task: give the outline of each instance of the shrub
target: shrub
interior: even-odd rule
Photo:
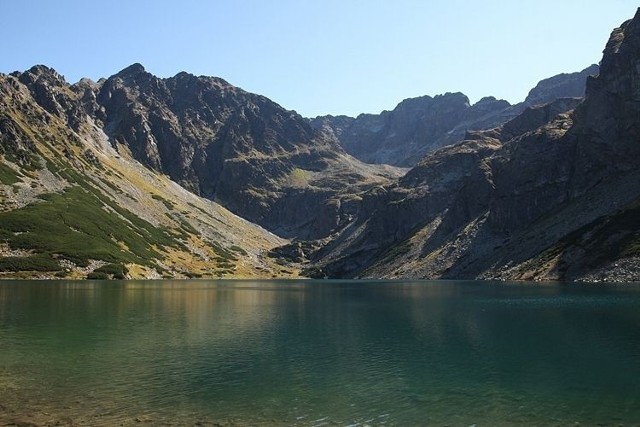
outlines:
[[[59,271],[63,269],[56,260],[52,258],[50,254],[37,254],[35,255],[22,257],[20,256],[0,257],[0,271],[9,271],[13,272],[22,271],[39,271],[43,272],[48,271]]]
[[[0,183],[7,185],[11,185],[21,181],[20,180],[16,172],[12,169],[6,165],[0,162]]]
[[[122,208],[104,196],[78,187],[70,187],[63,193],[48,194],[41,197],[42,201],[12,211],[0,213],[0,240],[6,240],[11,247],[29,249],[39,252],[55,253],[82,266],[87,266],[90,259],[97,259],[112,263],[127,263],[131,262],[152,266],[154,259],[161,255],[152,247],[176,246],[180,243],[171,237],[167,229],[156,227],[127,210]],[[128,250],[121,249],[123,243]],[[105,205],[111,209],[105,209]]]
[[[174,209],[174,204],[170,201],[161,196],[153,193],[151,197],[155,200],[161,201],[165,206],[167,209],[172,210]]]
[[[95,271],[88,274],[87,277],[88,280],[109,280],[109,276],[105,273],[101,272],[97,272]]]
[[[124,280],[128,271],[127,267],[123,264],[115,264],[107,264],[94,270],[94,273],[104,273],[111,276],[117,280]]]

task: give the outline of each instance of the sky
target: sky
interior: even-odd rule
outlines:
[[[611,31],[636,13],[638,2],[630,0],[245,0],[19,0],[0,0],[0,73],[25,70],[36,64],[51,66],[73,84],[83,77],[99,80],[137,62],[159,77],[170,77],[183,70],[196,75],[218,76],[248,91],[264,95],[288,109],[294,109],[304,116],[373,113],[393,109],[403,98],[463,91],[473,103],[485,96],[494,96],[514,103],[522,101],[539,80],[564,72],[579,71],[599,61]]]

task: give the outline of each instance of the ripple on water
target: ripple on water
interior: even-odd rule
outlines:
[[[561,287],[533,288],[473,287],[441,282],[434,290],[419,284],[359,286],[284,285],[270,284],[267,289],[255,284],[215,286],[174,284],[170,287],[140,283],[126,289],[117,286],[62,293],[40,285],[34,295],[28,283],[10,288],[19,295],[0,300],[0,401],[10,414],[34,414],[33,424],[47,424],[68,416],[79,425],[234,423],[241,425],[473,425],[568,425],[576,422],[630,424],[640,419],[640,407],[636,379],[640,377],[640,293],[591,289],[586,292]]]

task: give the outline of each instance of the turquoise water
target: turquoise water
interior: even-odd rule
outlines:
[[[148,424],[153,425],[342,425],[452,425],[640,425],[640,285],[593,286],[577,285],[499,284],[476,282],[192,281],[130,282],[0,282],[0,422],[18,419],[86,425]]]

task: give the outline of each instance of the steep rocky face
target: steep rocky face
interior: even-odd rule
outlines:
[[[576,99],[562,99],[546,105],[531,107],[498,129],[468,133],[463,143],[439,150],[428,156],[397,183],[369,194],[363,203],[367,214],[353,223],[334,244],[318,252],[311,274],[370,277],[546,279],[600,279],[637,280],[639,272],[635,267],[640,253],[640,221],[634,215],[640,202],[640,177],[633,163],[640,153],[640,75],[640,10],[635,18],[614,31],[605,51],[599,76],[589,79],[585,101],[576,106]]]
[[[364,114],[350,120],[344,117],[320,117],[312,120],[312,124],[316,127],[326,126],[333,130],[345,150],[366,163],[381,163],[404,166],[415,164],[426,152],[445,145],[455,137],[449,132],[453,131],[458,136],[463,136],[466,129],[462,123],[481,121],[509,107],[509,103],[491,98],[486,98],[471,107],[467,97],[460,93],[448,93],[433,98],[428,96],[408,99],[400,103],[394,110],[383,112],[379,115]],[[489,125],[493,124],[489,119]]]
[[[598,75],[599,71],[599,66],[594,64],[579,72],[560,74],[541,81],[531,90],[524,101],[524,105],[529,106],[546,104],[560,98],[580,98],[584,97],[585,91],[585,82],[589,77]]]
[[[70,87],[52,69],[35,67],[28,72],[13,76],[0,76],[0,277],[41,278],[97,278],[223,277],[228,276],[252,277],[291,276],[295,271],[286,270],[264,255],[269,250],[287,242],[236,216],[217,204],[197,196],[131,158],[117,153],[93,118],[81,113],[91,102],[83,103],[83,91]],[[81,86],[96,86],[86,80]],[[70,125],[70,118],[74,119],[75,131]]]
[[[470,129],[493,127],[513,115],[514,108],[505,101],[486,98],[471,106],[465,96],[459,93],[405,100],[392,111],[376,115],[363,115],[356,119],[345,117],[316,119],[310,123],[294,112],[285,110],[266,98],[245,92],[220,79],[181,73],[171,78],[161,79],[150,74],[139,64],[134,64],[111,77],[97,82],[85,80],[70,86],[53,70],[41,65],[14,75],[31,93],[36,102],[51,115],[63,118],[73,131],[81,133],[95,128],[105,132],[114,148],[172,179],[196,194],[218,201],[236,213],[281,235],[303,238],[321,238],[341,229],[355,213],[360,195],[377,185],[386,184],[403,171],[365,165],[353,159],[343,151],[337,141],[341,140],[347,150],[362,157],[369,163],[415,164],[425,152],[457,141]]]
[[[244,92],[217,78],[200,78],[184,73],[169,79],[159,79],[147,72],[139,65],[133,65],[106,80],[97,94],[97,101],[105,110],[104,129],[113,141],[130,149],[135,158],[155,169],[166,173],[178,182],[207,197],[215,197],[221,181],[233,181],[233,177],[224,176],[225,161],[236,157],[259,164],[259,155],[273,157],[276,170],[280,154],[291,151],[298,145],[309,145],[314,136],[310,127],[294,113],[286,111],[262,97]],[[274,175],[270,178],[277,179],[283,176]]]
[[[560,84],[561,79],[577,81],[585,76],[571,75],[541,83],[525,103],[516,106],[488,97],[471,106],[462,93],[410,99],[385,114],[306,120],[259,95],[249,94],[220,79],[181,73],[169,79],[156,78],[137,63],[98,83],[85,79],[71,86],[52,69],[39,65],[25,72],[0,77],[0,268],[55,268],[77,278],[116,262],[131,266],[139,277],[177,276],[294,275],[303,267],[309,276],[404,278],[494,278],[509,279],[640,280],[640,174],[635,166],[640,150],[640,11],[635,18],[614,31],[604,53],[599,76],[588,78],[585,100],[570,96],[540,105],[536,102],[555,90],[571,95],[578,85]],[[416,165],[410,170],[364,164],[343,151],[337,140],[365,152],[373,143],[372,161]],[[196,195],[205,196],[293,241],[277,237]]]
[[[356,118],[325,116],[312,119],[311,124],[317,128],[331,129],[346,152],[367,163],[383,163],[402,166],[415,166],[424,155],[441,147],[462,141],[467,131],[488,129],[502,125],[519,114],[528,107],[540,104],[545,104],[561,98],[580,98],[584,96],[586,78],[598,73],[598,65],[593,65],[578,73],[563,74],[541,81],[522,104],[512,105],[506,101],[487,96],[471,106],[466,96],[460,93],[440,95],[433,98],[428,96],[408,99],[402,102],[393,111],[385,111],[378,115],[364,114]]]
[[[105,132],[114,148],[158,172],[163,173],[194,193],[219,202],[238,214],[284,236],[324,237],[337,228],[352,208],[343,209],[343,198],[352,199],[354,194],[371,186],[386,183],[401,172],[390,169],[364,165],[344,153],[331,133],[314,130],[307,121],[293,111],[288,111],[264,97],[248,93],[218,78],[198,77],[183,72],[169,79],[160,79],[147,72],[140,64],[134,64],[108,79],[95,83],[85,80],[71,87],[53,70],[38,66],[15,76],[29,88],[37,102],[50,113],[64,118],[72,129],[78,131],[89,123]],[[345,188],[343,178],[352,185]]]
[[[637,17],[614,31],[604,51],[599,76],[588,79],[585,101],[576,108],[572,126],[559,140],[554,132],[540,133],[541,143],[529,146],[522,144],[509,144],[501,155],[494,160],[495,166],[506,178],[504,184],[499,186],[498,200],[505,200],[506,196],[511,195],[509,202],[495,203],[495,224],[522,224],[523,220],[516,213],[515,206],[525,207],[532,217],[539,216],[548,209],[582,196],[597,186],[624,177],[627,172],[635,169],[633,160],[639,153],[640,148],[637,143],[640,136],[639,123],[638,71],[636,65],[640,59],[639,29]],[[538,182],[529,198],[522,189],[531,188],[531,177]],[[509,208],[503,207],[507,203],[513,206]],[[503,208],[507,215],[503,217]]]
[[[577,126],[571,132],[578,141],[579,169],[576,170],[574,186],[579,193],[585,187],[580,181],[587,182],[603,179],[612,174],[616,174],[635,169],[635,159],[639,151],[640,123],[639,119],[640,105],[640,21],[637,14],[634,19],[626,22],[619,28],[614,30],[604,51],[600,75],[587,81],[587,99],[576,111]]]

